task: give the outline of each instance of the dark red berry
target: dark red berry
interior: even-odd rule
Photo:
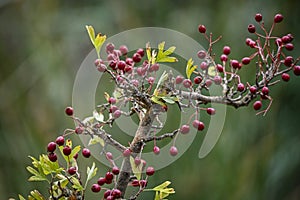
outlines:
[[[137,187],[140,186],[139,180],[133,180],[131,183],[131,184],[133,187]]]
[[[146,187],[147,185],[147,180],[140,180],[139,183],[142,188]]]
[[[294,49],[294,45],[291,43],[287,43],[285,46],[285,47],[288,51],[292,51]]]
[[[296,76],[299,76],[300,74],[300,66],[296,65],[298,66],[294,66],[293,71]]]
[[[134,62],[132,58],[126,58],[125,62],[126,62],[127,65],[131,66],[135,63]]]
[[[240,65],[238,61],[236,60],[231,60],[231,63],[230,61],[231,66],[235,69],[239,68],[239,64]]]
[[[175,146],[171,146],[170,150],[169,151],[171,156],[176,156],[178,153],[178,151],[176,147]]]
[[[223,62],[227,62],[228,58],[228,56],[224,54],[223,53],[220,57],[220,60]]]
[[[189,133],[190,129],[189,125],[182,125],[180,129],[180,131],[182,134],[186,134]]]
[[[109,110],[110,113],[114,113],[117,109],[118,111],[118,107],[114,105],[112,105]]]
[[[135,63],[136,63],[140,62],[142,58],[140,54],[138,53],[134,53],[132,58]]]
[[[78,134],[82,134],[84,130],[84,127],[80,126],[79,126],[75,128],[75,133]]]
[[[256,101],[255,103],[254,101],[253,107],[255,110],[259,110],[262,106],[262,102],[260,101]]]
[[[115,165],[112,169],[112,173],[115,175],[118,175],[120,172],[119,168],[116,166]]]
[[[104,197],[106,200],[108,196],[109,197],[112,193],[112,191],[110,190],[106,190],[104,193]]]
[[[192,124],[194,128],[195,128],[200,131],[202,131],[205,127],[204,123],[198,120],[194,120]]]
[[[71,167],[68,169],[68,173],[71,175],[72,175],[76,174],[76,170],[77,172],[76,167]]]
[[[111,179],[112,180],[104,179],[107,181],[104,183],[109,184],[111,184],[113,180]]]
[[[105,199],[108,200],[114,200],[115,199],[114,196],[110,195]]]
[[[52,162],[56,162],[57,161],[57,157],[56,153],[50,152],[48,155],[49,160]]]
[[[47,147],[47,151],[50,152],[54,152],[56,148],[56,143],[55,142],[51,142],[49,143],[48,143]]]
[[[218,64],[217,63],[216,67],[219,73],[220,71],[221,73],[224,72],[224,69],[222,65]]]
[[[239,83],[237,86],[237,90],[241,92],[244,91],[245,87],[243,83]]]
[[[286,65],[288,67],[292,66],[292,65],[294,61],[293,57],[291,56],[287,56],[284,60],[284,65]]]
[[[202,70],[206,70],[208,67],[208,63],[205,61],[204,61],[200,63],[200,67]]]
[[[141,48],[137,50],[136,53],[137,53],[142,57],[143,57],[145,52],[144,53],[144,49]]]
[[[254,86],[252,86],[250,87],[250,91],[252,94],[256,94],[257,90],[258,89]]]
[[[275,44],[279,46],[281,46],[283,42],[281,38],[277,38],[275,41]]]
[[[250,33],[255,33],[256,29],[254,25],[253,24],[249,24],[248,27],[249,34]]]
[[[129,157],[131,154],[131,150],[129,149],[125,149],[123,152],[123,156],[125,157]]]
[[[290,75],[286,73],[283,73],[281,76],[282,80],[288,82],[290,79]]]
[[[207,110],[206,110],[209,115],[214,115],[216,112],[217,111],[213,108],[207,108]]]
[[[247,65],[250,63],[251,59],[248,57],[244,57],[242,60],[242,64]]]
[[[116,99],[114,97],[110,97],[108,100],[108,103],[111,104],[115,104],[116,103]]]
[[[107,172],[105,176],[105,179],[108,180],[112,180],[114,176],[111,172]]]
[[[120,198],[121,196],[121,191],[118,189],[113,189],[112,194],[112,196],[116,199]]]
[[[97,182],[100,186],[104,185],[106,183],[106,179],[104,177],[100,177]]]
[[[264,86],[261,91],[262,91],[263,95],[268,95],[269,93],[269,88],[265,86]]]
[[[91,154],[90,150],[86,148],[85,147],[82,151],[82,155],[86,158],[89,158]]]
[[[73,114],[73,108],[72,107],[68,107],[65,109],[65,113],[69,116],[72,116]]]
[[[194,83],[196,84],[200,84],[202,81],[202,77],[200,76],[196,76],[194,79]]]
[[[154,154],[158,155],[160,152],[160,148],[158,146],[154,146],[153,149]]]
[[[113,60],[109,61],[109,66],[114,70],[118,69],[117,68],[117,62],[118,61]]]
[[[149,166],[146,170],[146,174],[149,176],[151,176],[155,173],[155,169],[154,168],[150,166],[150,168]]]
[[[78,157],[78,153],[77,153],[72,157],[75,159],[79,158]]]
[[[274,22],[276,23],[280,23],[283,19],[283,15],[281,14],[276,14],[274,17]]]
[[[91,188],[92,192],[98,193],[98,191],[99,193],[101,189],[100,185],[96,184],[93,184]]]
[[[122,60],[118,62],[117,65],[118,69],[120,70],[124,70],[126,66],[126,62]]]
[[[224,46],[223,48],[223,52],[225,55],[229,55],[231,51],[230,47],[228,46]]]
[[[190,88],[192,85],[192,83],[190,79],[187,79],[183,80],[183,86],[186,88]]]
[[[63,149],[63,153],[65,156],[69,156],[70,155],[72,150],[71,147],[67,146],[66,145]]]
[[[206,31],[206,27],[203,25],[199,25],[198,27],[198,31],[201,33],[205,33]]]
[[[128,53],[128,49],[127,46],[123,45],[119,47],[119,49],[122,55],[126,55]]]
[[[257,22],[261,22],[262,20],[262,14],[258,13],[255,15],[255,19]]]
[[[127,73],[131,73],[133,69],[132,66],[127,65],[124,69],[125,72]]]
[[[113,52],[115,48],[114,44],[110,43],[109,42],[106,46],[106,52],[109,53],[113,53]]]

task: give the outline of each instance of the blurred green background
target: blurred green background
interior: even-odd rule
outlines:
[[[0,59],[1,63],[0,84],[0,193],[1,199],[16,198],[19,193],[26,195],[35,187],[46,193],[47,186],[42,183],[27,183],[29,175],[25,168],[30,162],[28,155],[37,156],[45,151],[45,146],[66,128],[74,126],[72,121],[64,116],[64,108],[72,103],[72,88],[76,73],[82,61],[92,48],[84,26],[91,23],[96,29],[110,36],[128,29],[146,26],[164,27],[182,32],[198,40],[203,41],[197,32],[198,23],[204,24],[216,35],[224,35],[216,50],[221,49],[223,45],[231,44],[232,55],[240,59],[247,54],[243,40],[249,36],[246,26],[254,21],[253,17],[256,12],[261,12],[268,24],[276,13],[281,12],[285,17],[284,22],[276,29],[283,34],[291,32],[296,36],[294,41],[295,49],[291,54],[295,56],[300,55],[299,1],[293,0],[285,1],[275,0],[259,1],[228,0],[200,1],[193,0],[137,1],[70,1],[48,0],[36,1],[0,0]],[[300,199],[300,137],[299,124],[300,79],[291,74],[291,81],[277,85],[271,90],[274,101],[271,109],[265,117],[257,116],[251,107],[238,109],[228,108],[226,123],[221,137],[213,151],[204,159],[198,159],[198,152],[203,136],[199,134],[191,147],[182,157],[170,166],[157,172],[150,185],[156,185],[169,178],[177,192],[168,199],[200,199],[209,200],[228,199],[232,200],[275,199],[293,200]],[[144,194],[143,199],[152,199],[154,194]],[[87,199],[99,199],[97,195],[89,194]],[[242,69],[243,75],[248,76],[247,71]]]

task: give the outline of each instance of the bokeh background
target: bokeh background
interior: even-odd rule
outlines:
[[[29,174],[24,168],[31,163],[27,155],[37,156],[45,151],[45,146],[66,128],[73,127],[73,122],[64,115],[64,108],[72,103],[72,89],[77,70],[85,57],[92,49],[84,27],[88,23],[109,36],[128,29],[147,26],[165,27],[182,32],[199,41],[204,41],[197,32],[198,23],[204,24],[216,35],[223,35],[223,39],[215,49],[217,51],[229,43],[232,48],[232,55],[238,59],[248,54],[243,40],[248,36],[247,25],[254,22],[253,17],[257,11],[262,13],[267,24],[272,21],[275,14],[281,12],[285,17],[284,22],[279,25],[277,31],[285,34],[291,32],[296,36],[294,41],[295,49],[291,54],[295,57],[300,54],[300,43],[298,37],[300,33],[299,1],[293,0],[284,1],[276,0],[259,1],[231,0],[198,1],[194,0],[136,1],[100,1],[96,0],[84,1],[34,0],[30,1],[14,0],[0,0],[0,7],[0,123],[0,199],[16,198],[19,193],[26,195],[31,189],[37,188],[46,194],[48,186],[42,183],[27,183]],[[265,117],[257,116],[251,107],[238,109],[228,108],[226,123],[221,137],[213,151],[204,159],[198,159],[198,151],[204,135],[199,134],[193,144],[183,156],[170,166],[156,173],[149,186],[156,185],[167,179],[172,180],[172,185],[176,190],[176,195],[172,195],[168,199],[196,199],[215,200],[222,199],[239,200],[268,199],[293,200],[300,199],[300,138],[299,123],[300,79],[291,74],[290,82],[277,85],[271,91],[274,101],[271,109]],[[99,199],[100,197],[94,194],[88,194],[87,199]],[[153,193],[143,195],[142,199],[152,199]],[[245,69],[241,71],[246,76],[250,76]]]

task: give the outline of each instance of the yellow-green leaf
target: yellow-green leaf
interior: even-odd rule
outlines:
[[[178,61],[177,58],[173,57],[168,57],[168,55],[172,54],[175,50],[176,48],[173,46],[169,48],[165,51],[164,50],[165,42],[161,42],[158,46],[158,52],[156,60],[156,62],[176,62]]]
[[[156,96],[152,96],[151,99],[151,101],[162,106],[163,106],[167,105],[161,100],[162,99]]]
[[[95,110],[93,112],[93,117],[99,122],[103,122],[104,120],[104,115],[103,114],[98,112]]]
[[[90,39],[93,45],[95,44],[95,32],[93,27],[89,25],[86,25],[86,28]]]
[[[194,60],[193,62],[192,58],[190,58],[187,63],[186,70],[186,74],[188,79],[190,79],[191,75],[197,68],[196,64],[195,66],[193,66]]]
[[[103,139],[98,136],[94,135],[93,138],[91,138],[88,144],[88,146],[93,145],[99,143],[103,148],[105,144],[105,143]]]
[[[86,25],[86,28],[90,39],[96,50],[98,57],[99,59],[100,57],[100,50],[102,46],[106,39],[106,35],[101,35],[99,32],[96,37],[95,34],[95,32],[93,27],[89,25]]]
[[[142,162],[138,165],[135,164],[134,159],[133,157],[130,157],[130,162],[132,170],[134,174],[137,178],[139,181],[141,178],[141,176],[143,164]]]
[[[152,59],[151,53],[151,49],[149,41],[146,45],[146,50],[147,58],[149,62],[150,64],[151,62],[151,57]]]
[[[78,179],[73,176],[71,178],[71,182],[73,183],[72,187],[75,189],[80,190],[78,191],[83,191],[84,189],[82,185],[80,183]]]
[[[91,168],[87,167],[87,181],[91,180],[96,174],[98,169],[99,168],[95,167],[95,164],[94,161]]]
[[[35,200],[45,200],[45,198],[38,192],[40,191],[35,190],[33,191],[32,192],[31,190],[30,195],[32,195],[32,198],[33,196]]]
[[[165,182],[153,188],[153,190],[158,191],[167,187],[172,183],[169,181],[165,181]]]
[[[26,200],[23,196],[19,194],[19,196],[18,194],[19,200]]]
[[[208,75],[213,77],[216,76],[216,70],[215,65],[214,67],[213,65],[209,67],[208,70]]]

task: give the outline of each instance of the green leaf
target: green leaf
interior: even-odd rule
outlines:
[[[77,146],[73,148],[71,154],[70,153],[69,158],[72,158],[72,160],[74,156],[81,150],[81,146],[79,145],[77,145]]]
[[[103,122],[104,120],[104,115],[103,114],[98,112],[95,110],[93,112],[93,117],[99,122]]]
[[[169,48],[165,51],[164,50],[165,42],[160,42],[162,43],[158,44],[158,52],[156,60],[156,62],[176,62],[178,61],[176,57],[169,57],[167,56],[171,54],[175,51],[176,47],[173,46]]]
[[[152,62],[151,49],[149,41],[146,45],[146,50],[147,58],[150,64],[151,62],[152,64],[151,60]]]
[[[130,157],[130,162],[132,170],[134,174],[137,178],[139,181],[141,178],[142,169],[143,165],[142,162],[137,166],[134,161],[134,158],[132,157]]]
[[[193,62],[192,58],[190,58],[187,63],[186,70],[186,74],[188,79],[190,79],[191,75],[193,72],[193,70],[194,72],[197,68],[196,64],[195,66],[193,66],[194,60]]]
[[[91,26],[86,25],[86,28],[90,39],[93,45],[94,45],[95,41],[95,32],[93,27]]]
[[[55,182],[56,183],[53,183],[57,185],[59,181],[60,183],[61,188],[65,188],[69,182],[68,178],[61,174],[57,174],[56,177],[60,180]]]
[[[87,167],[87,181],[91,180],[96,174],[98,169],[99,168],[95,167],[95,163],[93,162],[91,169],[90,167]]]
[[[72,188],[77,189],[75,190],[83,191],[84,189],[82,185],[80,183],[78,179],[73,176],[71,178],[71,182],[73,183]]]
[[[23,196],[19,194],[19,196],[18,194],[19,200],[26,200]]]
[[[167,105],[162,101],[160,97],[154,96],[152,96],[151,99],[151,101],[162,106],[163,106]]]
[[[172,97],[164,96],[166,97],[162,97],[162,98],[165,102],[170,104],[174,104],[175,102]]]
[[[88,144],[88,146],[93,145],[99,143],[103,148],[105,144],[105,143],[103,139],[96,135],[94,135],[93,138],[91,138]]]
[[[30,194],[35,200],[47,200],[38,192],[40,191],[35,190],[33,191],[31,191]]]
[[[163,200],[163,199],[171,194],[175,193],[175,190],[172,188],[166,188],[172,183],[169,181],[165,181],[165,182],[157,186],[150,190],[156,191],[155,200]]]
[[[162,75],[160,77],[160,79],[159,79],[155,90],[159,89],[162,83],[168,79],[168,74],[165,70]],[[155,96],[159,96],[158,95],[157,93],[156,95],[154,90],[154,94]]]
[[[95,36],[95,32],[93,27],[89,25],[86,25],[86,28],[90,39],[96,50],[98,57],[99,59],[100,57],[100,50],[102,46],[106,39],[106,35],[101,35],[100,33]]]
[[[214,67],[213,65],[209,67],[208,70],[208,75],[213,77],[216,76],[216,70],[215,65]]]

